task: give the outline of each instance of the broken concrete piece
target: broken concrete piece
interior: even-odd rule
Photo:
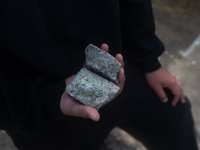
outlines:
[[[112,56],[108,53],[93,45],[94,44],[89,44],[86,49],[85,51],[86,57],[86,64],[87,68],[101,76],[117,84],[118,84],[117,74],[120,70],[121,67],[121,63],[120,63]]]
[[[111,82],[86,69],[84,68],[78,72],[78,73],[73,79],[73,80],[66,88],[67,93],[71,95],[74,98],[84,104],[95,108],[98,110],[102,105],[110,101],[119,90],[120,89],[118,86]]]

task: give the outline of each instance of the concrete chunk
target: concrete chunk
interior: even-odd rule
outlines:
[[[72,96],[74,98],[84,104],[95,108],[98,110],[102,105],[110,101],[119,90],[120,89],[118,86],[111,82],[84,68],[78,72],[78,73],[73,79],[73,80],[66,88],[66,92]]]
[[[120,63],[112,56],[108,53],[93,45],[94,44],[89,44],[86,49],[85,51],[86,57],[86,64],[87,68],[101,76],[117,84],[118,84],[117,74],[120,70],[121,66],[121,63]]]

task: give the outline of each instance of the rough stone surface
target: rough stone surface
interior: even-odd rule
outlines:
[[[73,80],[66,88],[66,92],[72,96],[74,98],[84,104],[95,108],[98,110],[102,105],[110,101],[119,90],[120,89],[118,86],[111,82],[84,68],[78,72],[78,73],[73,79]]]
[[[121,66],[121,63],[120,63],[112,56],[108,53],[93,45],[94,44],[89,44],[86,49],[85,51],[86,57],[86,64],[87,68],[91,70],[105,78],[115,83],[118,83],[117,74],[120,70]]]

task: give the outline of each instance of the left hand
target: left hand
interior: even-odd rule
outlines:
[[[80,103],[73,98],[66,92],[64,92],[61,97],[60,106],[61,111],[64,115],[68,116],[81,117],[87,119],[91,119],[94,121],[99,121],[100,117],[100,115],[98,111],[96,109],[89,106],[84,105]],[[122,64],[120,71],[118,73],[118,78],[119,82],[118,85],[120,88],[119,92],[116,94],[112,100],[118,96],[122,91],[124,84],[125,80],[124,69],[124,65],[123,58],[121,54],[117,54],[115,58]],[[69,77],[64,81],[66,82],[66,86],[70,84],[72,81],[75,75]],[[101,49],[107,52],[108,52],[108,48],[109,49],[107,44],[102,44],[101,47]],[[85,63],[83,67],[86,67]]]
[[[153,72],[145,73],[145,75],[147,82],[152,89],[156,92],[158,96],[161,100],[163,102],[167,102],[168,100],[168,99],[163,89],[163,88],[167,88],[170,89],[174,96],[174,99],[172,101],[172,106],[174,106],[178,103],[179,99],[182,103],[185,103],[183,90],[180,84],[176,79],[174,75],[164,68],[162,67],[157,70]]]

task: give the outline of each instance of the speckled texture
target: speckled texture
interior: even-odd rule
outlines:
[[[121,63],[119,62],[112,56],[108,53],[93,45],[94,44],[89,44],[86,49],[85,51],[86,57],[86,64],[87,68],[88,68],[99,75],[100,75],[105,78],[117,84],[118,83],[117,74],[120,70],[121,66]]]
[[[84,104],[92,107],[97,109],[97,110],[104,104],[110,101],[119,90],[120,89],[118,86],[111,82],[84,68],[78,72],[78,73],[73,79],[73,80],[66,88],[66,92],[72,96],[74,98]]]

